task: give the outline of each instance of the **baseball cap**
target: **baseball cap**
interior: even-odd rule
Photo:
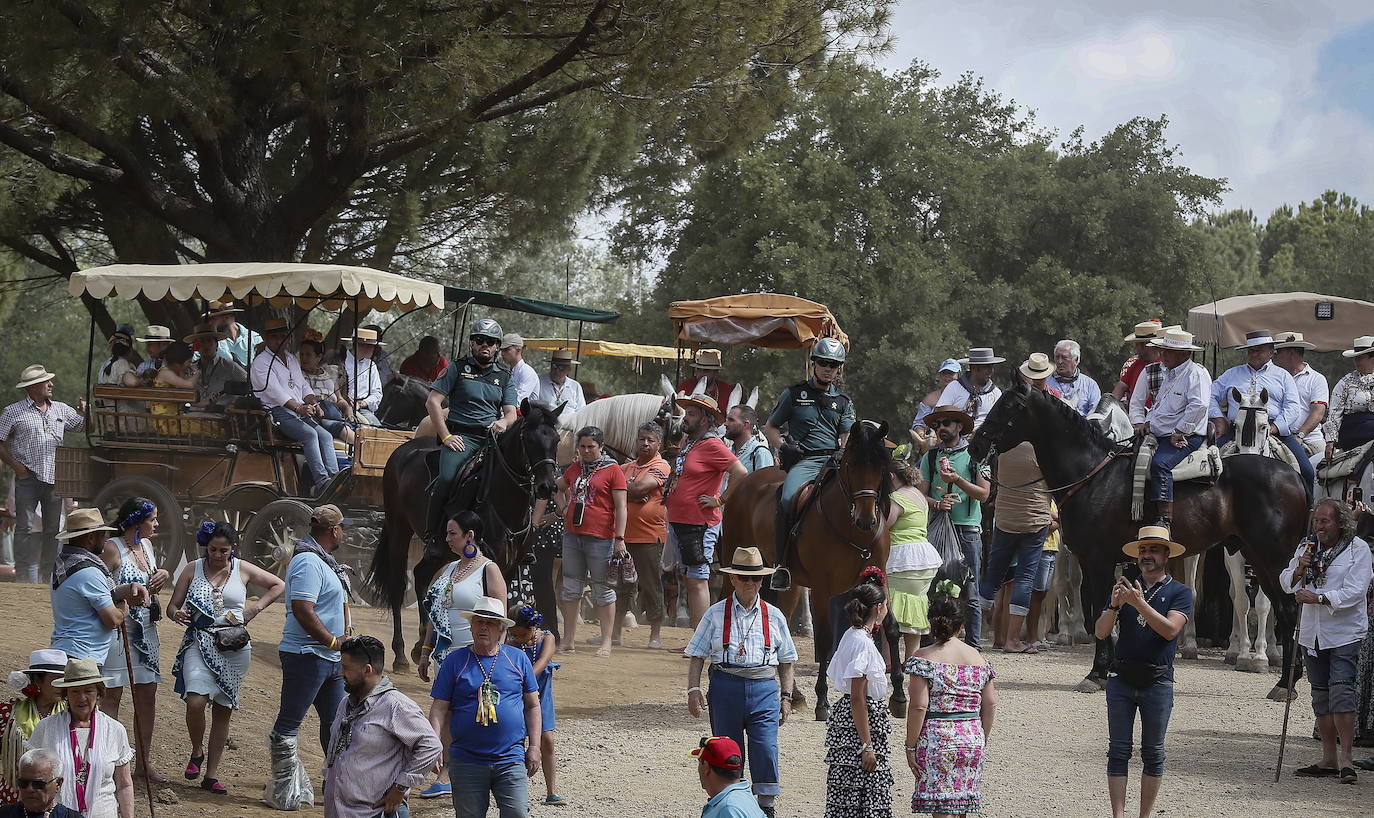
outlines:
[[[517,333],[512,332],[505,334],[502,338],[500,348],[503,349],[515,347],[516,348],[524,348],[524,341],[522,336]]]
[[[314,509],[311,516],[311,521],[313,525],[323,528],[337,525],[350,526],[356,522],[351,518],[345,517],[339,508],[333,504],[325,504]]]
[[[689,752],[692,757],[702,759],[709,765],[717,768],[734,770],[742,768],[742,753],[737,743],[729,737],[714,736],[701,738],[698,748]]]
[[[945,371],[957,373],[961,371],[961,367],[958,361],[952,358],[948,358],[942,362],[938,370],[940,372],[945,372]]]

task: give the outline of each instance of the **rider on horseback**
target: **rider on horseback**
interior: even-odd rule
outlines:
[[[772,446],[784,450],[783,463],[795,460],[788,470],[782,488],[776,523],[778,566],[770,581],[774,589],[782,590],[790,587],[791,579],[788,564],[792,505],[801,488],[818,477],[829,459],[845,445],[849,429],[857,419],[851,398],[839,390],[834,383],[845,361],[846,353],[844,345],[834,338],[823,338],[816,342],[811,351],[812,375],[810,379],[790,386],[781,395],[763,431]],[[787,426],[787,442],[783,441],[783,426]]]
[[[436,430],[448,430],[439,434],[440,452],[438,473],[430,497],[426,540],[432,548],[443,542],[443,528],[445,505],[465,462],[478,452],[492,436],[498,435],[516,421],[515,391],[509,371],[496,360],[502,335],[501,327],[493,319],[481,319],[474,324],[470,337],[470,353],[466,358],[454,361],[432,387],[426,403],[427,413]],[[449,403],[446,421],[442,404],[446,398]]]
[[[1202,349],[1194,344],[1192,334],[1172,326],[1149,344],[1160,349],[1164,375],[1153,405],[1146,409],[1147,389],[1132,390],[1129,416],[1138,435],[1153,434],[1159,443],[1150,464],[1150,497],[1156,501],[1161,525],[1170,528],[1173,508],[1173,468],[1189,454],[1199,448],[1205,439],[1211,380],[1205,368],[1191,360],[1192,352]]]

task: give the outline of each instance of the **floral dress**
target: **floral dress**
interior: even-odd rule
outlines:
[[[912,657],[905,663],[904,672],[927,679],[930,689],[928,711],[916,746],[915,759],[919,770],[912,802],[913,813],[963,814],[978,813],[981,807],[980,779],[983,765],[985,740],[980,719],[976,715],[981,709],[982,690],[996,675],[990,665],[955,665],[933,662],[921,657]]]

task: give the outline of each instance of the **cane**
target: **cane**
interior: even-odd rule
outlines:
[[[1298,642],[1301,625],[1301,607],[1297,618],[1293,635],[1292,649],[1288,669],[1288,678],[1290,682],[1290,687],[1285,699],[1285,706],[1278,752],[1278,758],[1274,776],[1274,782],[1279,783],[1280,779],[1284,756],[1292,702],[1296,695],[1296,671],[1297,657],[1301,648]]]
[[[127,624],[122,622],[119,627],[123,645],[134,717],[134,729],[136,750],[144,764],[144,782],[149,805],[150,817],[155,818],[155,801],[150,777],[148,773],[148,762],[147,749],[143,744],[142,732],[140,728],[140,723],[137,697],[134,693],[134,675],[131,650]]]

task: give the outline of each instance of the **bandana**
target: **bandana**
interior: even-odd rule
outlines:
[[[383,676],[370,693],[360,701],[350,695],[344,699],[345,712],[328,752],[326,762],[326,769],[332,768],[339,755],[345,751],[351,743],[351,736],[354,722],[366,713],[373,700],[389,692],[397,690],[387,677]]]
[[[663,492],[665,501],[673,490],[677,481],[683,470],[688,456],[693,448],[699,443],[711,437],[722,438],[714,427],[707,429],[702,435],[688,442],[682,449],[677,457],[673,468]]]
[[[308,536],[298,541],[293,552],[293,556],[305,553],[311,554],[322,560],[337,576],[343,588],[343,595],[346,601],[351,597],[351,584],[350,579],[341,565],[312,538]]]
[[[971,373],[965,372],[958,377],[958,383],[971,395],[963,410],[972,417],[977,418],[981,402],[981,396],[991,393],[995,386],[991,378],[983,387],[975,387],[971,380]]]
[[[61,586],[64,582],[80,570],[93,567],[98,569],[105,577],[107,586],[112,590],[115,586],[111,573],[103,561],[86,549],[75,545],[65,545],[61,550],[54,567],[51,586],[55,590]]]

